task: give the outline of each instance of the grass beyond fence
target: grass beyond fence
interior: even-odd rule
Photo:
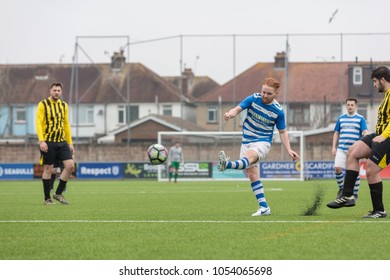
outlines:
[[[262,217],[250,217],[258,207],[248,182],[199,182],[159,183],[155,181],[83,181],[73,180],[69,182],[66,197],[70,205],[43,205],[43,194],[41,180],[29,181],[2,181],[0,187],[0,260],[154,260],[259,260],[333,260],[344,259],[353,260],[390,259],[390,219],[368,220],[360,218],[372,208],[367,183],[363,179],[358,201],[355,207],[332,210],[324,205],[334,199],[337,191],[336,183],[332,180],[298,182],[264,181],[266,197],[273,215]],[[304,216],[304,212],[314,200],[314,195],[320,188],[324,193],[323,203],[317,210],[316,215]],[[384,181],[385,206],[390,207],[390,195],[386,190],[390,182]]]

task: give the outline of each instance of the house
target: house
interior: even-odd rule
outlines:
[[[378,93],[374,87],[371,78],[372,69],[373,69],[381,65],[385,65],[390,67],[390,61],[363,62],[359,62],[356,58],[355,62],[348,65],[349,87],[349,97],[358,99],[358,107],[359,113],[363,115],[366,119],[369,127],[369,131],[375,131],[375,126],[377,119],[377,114],[379,105],[383,98],[383,93]]]
[[[207,76],[197,76],[193,73],[191,68],[185,68],[181,76],[162,77],[166,80],[176,85],[179,89],[182,88],[183,93],[187,98],[198,99],[206,93],[218,87],[219,84]]]
[[[140,63],[126,63],[122,52],[112,55],[111,64],[56,64],[34,65],[0,65],[0,131],[3,138],[19,138],[36,141],[35,124],[35,117],[38,102],[49,96],[49,85],[54,80],[62,81],[64,85],[63,99],[68,103],[73,137],[75,142],[92,141],[128,124],[151,114],[164,115],[176,117],[189,121],[195,122],[196,112],[194,100],[209,90],[218,86],[216,82],[207,77],[194,77],[190,69],[186,69],[182,77],[161,77]],[[178,81],[182,81],[183,88],[178,87]]]
[[[370,80],[371,70],[365,63],[359,64],[352,62],[291,62],[285,65],[286,60],[284,52],[277,54],[273,63],[257,63],[231,80],[197,99],[197,124],[209,130],[229,131],[234,130],[240,130],[244,115],[242,113],[240,119],[227,122],[223,121],[223,113],[229,110],[249,95],[260,90],[263,79],[272,76],[281,82],[277,100],[284,108],[286,115],[288,130],[302,130],[306,131],[330,127],[333,128],[338,116],[346,112],[345,105],[346,98],[353,97],[358,99],[358,112],[366,117],[369,128],[372,132],[376,122],[377,107],[383,96],[374,96],[371,79]],[[390,64],[390,63],[375,63],[375,65]]]
[[[49,84],[54,80],[62,81],[65,85],[63,99],[68,102],[70,109],[70,117],[74,141],[87,143],[108,135],[107,140],[119,130],[131,128],[131,124],[150,115],[170,116],[195,124],[199,129],[214,131],[241,131],[241,122],[239,118],[229,122],[222,121],[223,113],[236,105],[247,96],[260,89],[262,80],[266,77],[273,76],[282,83],[277,100],[282,104],[286,113],[289,130],[311,130],[333,127],[339,115],[345,112],[345,99],[350,96],[358,98],[359,112],[366,117],[370,131],[374,129],[378,104],[382,98],[373,88],[370,76],[372,68],[380,64],[390,65],[389,62],[290,62],[286,64],[287,60],[284,52],[277,53],[273,62],[259,62],[221,86],[207,76],[195,76],[191,69],[186,68],[180,76],[162,77],[140,63],[127,63],[122,51],[113,55],[109,64],[61,64],[27,65],[0,65],[0,132],[4,141],[8,142],[12,139],[36,141],[35,124],[36,107],[39,101],[48,97]],[[245,114],[240,114],[241,121]]]

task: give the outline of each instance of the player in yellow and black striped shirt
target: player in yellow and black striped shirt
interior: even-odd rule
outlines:
[[[59,184],[53,198],[64,204],[69,204],[62,195],[74,165],[73,159],[74,149],[72,141],[70,125],[68,119],[68,105],[60,99],[62,94],[63,86],[61,82],[53,82],[50,86],[50,97],[41,101],[38,105],[36,120],[36,129],[38,137],[41,154],[41,158],[40,162],[44,167],[42,178],[43,183],[45,204],[47,205],[54,204],[50,196],[50,184],[53,166],[56,161],[62,161],[64,165],[64,169],[61,174]]]
[[[328,208],[335,208],[355,206],[355,199],[353,195],[353,190],[355,182],[360,170],[359,159],[367,158],[367,166],[366,170],[367,180],[369,185],[373,210],[362,218],[383,218],[387,216],[383,203],[383,184],[379,172],[387,166],[390,162],[390,71],[388,67],[384,66],[380,66],[373,70],[371,76],[374,86],[379,93],[384,93],[384,97],[378,109],[378,115],[375,133],[369,134],[353,144],[348,151],[347,160],[347,168],[344,183],[344,188],[341,197],[327,204]]]

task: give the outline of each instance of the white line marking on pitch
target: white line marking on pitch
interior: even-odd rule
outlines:
[[[230,223],[243,224],[271,223],[329,223],[327,224],[337,223],[390,223],[390,221],[373,221],[375,220],[355,221],[351,220],[347,221],[302,221],[304,220],[291,221],[277,220],[269,221],[265,220],[261,221],[257,220],[255,221],[228,221],[206,220],[195,220],[193,221],[189,220],[0,220],[0,223],[208,223],[213,224],[211,223],[219,224],[217,223],[226,224]]]

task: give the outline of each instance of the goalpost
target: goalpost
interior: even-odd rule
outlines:
[[[184,164],[181,164],[179,171],[179,181],[186,181],[217,180],[247,180],[245,173],[241,170],[228,169],[223,172],[217,171],[218,157],[218,152],[223,149],[230,159],[239,159],[242,132],[235,131],[231,132],[191,131],[176,132],[158,131],[158,143],[163,145],[169,150],[174,145],[176,141],[180,142],[183,150]],[[275,131],[271,149],[266,158],[260,161],[259,165],[260,171],[260,176],[262,180],[295,180],[304,181],[304,131],[288,131],[290,142],[292,149],[300,155],[300,161],[293,162],[280,141],[279,133]],[[158,167],[158,181],[168,181],[169,159],[166,163]]]

